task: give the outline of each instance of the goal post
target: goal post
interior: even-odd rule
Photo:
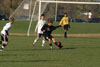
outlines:
[[[40,0],[41,2],[50,3],[61,3],[74,4],[100,4],[100,2],[82,2],[70,1],[52,1]]]
[[[37,2],[36,0],[35,2],[32,14],[30,19],[29,28],[28,26],[27,36],[31,35],[30,34],[30,30],[32,23],[35,11]]]

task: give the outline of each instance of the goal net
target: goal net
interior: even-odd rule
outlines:
[[[27,21],[25,29],[22,30],[26,31],[24,33],[28,32],[27,33],[28,35],[31,34],[33,34],[35,26],[36,26],[36,22],[40,19],[40,15],[43,14],[45,14],[46,20],[50,19],[54,21],[58,21],[58,23],[63,15],[63,13],[67,12],[68,14],[69,19],[70,17],[70,22],[77,22],[79,21],[88,22],[88,14],[90,10],[92,12],[92,16],[95,17],[100,17],[100,1],[98,0],[91,0],[93,1],[89,0],[23,0],[23,1],[14,12],[11,16],[12,17],[14,17],[16,21],[17,20],[25,20],[26,23],[26,20],[30,20],[28,21]],[[28,27],[28,31],[26,30]],[[24,23],[23,24],[24,26]]]
[[[33,20],[38,20],[37,16],[38,18],[38,16],[39,3],[37,2],[40,0],[23,0],[22,2],[18,7],[13,13],[11,16],[12,17],[13,17],[17,20],[30,20],[31,17],[33,12],[34,12],[34,15]],[[41,9],[42,7],[41,12],[42,13],[43,13],[46,7],[46,5],[49,3],[42,3],[41,6],[42,4]],[[47,0],[47,1],[48,1],[49,0]]]

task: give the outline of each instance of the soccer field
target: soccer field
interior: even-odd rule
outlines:
[[[0,67],[99,67],[100,65],[100,38],[71,38],[65,39],[62,37],[56,37],[56,39],[61,41],[62,42],[64,47],[62,49],[58,49],[54,44],[53,51],[52,49],[51,51],[49,47],[47,42],[45,45],[45,47],[41,47],[41,39],[33,48],[32,45],[32,39],[33,41],[34,37],[29,37],[23,36],[17,37],[19,36],[10,36],[9,40],[9,44],[6,49],[2,52],[0,52]]]
[[[0,67],[100,67],[100,37],[83,37],[85,38],[79,37],[70,37],[67,39],[66,39],[62,37],[56,37],[54,38],[58,41],[61,41],[64,47],[62,49],[58,49],[53,43],[53,50],[50,50],[48,43],[47,41],[44,48],[43,46],[42,48],[41,44],[41,40],[39,40],[37,44],[33,47],[32,44],[33,39],[34,41],[35,36],[29,36],[31,37],[23,36],[9,36],[9,43],[7,47],[6,47],[4,51],[0,52]],[[69,30],[69,34],[89,34],[99,34],[100,32],[100,24],[96,23],[90,23],[92,24],[86,23],[71,23],[71,29]],[[15,22],[15,23],[10,31],[10,33],[26,33],[27,31],[28,25],[29,23],[25,21],[19,21]],[[56,34],[59,33],[59,34],[63,34],[63,28],[60,28],[53,32]],[[0,30],[1,30],[3,26],[7,21],[0,21]],[[35,22],[32,24],[31,33],[34,32],[34,27],[35,29],[36,22]],[[59,23],[54,23],[54,25],[57,25]]]
[[[96,34],[100,33],[100,29],[99,31],[100,27],[100,23],[71,23],[71,27],[68,33],[71,34]],[[15,23],[13,25],[11,31],[10,29],[10,33],[27,33],[28,28],[29,24],[29,21],[15,21]],[[33,21],[32,24],[30,31],[30,34],[33,34],[34,32],[34,30],[36,26],[37,22],[35,21]],[[63,34],[63,30],[64,31],[62,27],[58,29],[53,32],[53,33],[58,34]],[[0,31],[5,24],[6,23],[9,21],[0,21]],[[59,23],[58,22],[54,22],[54,25],[59,25]]]

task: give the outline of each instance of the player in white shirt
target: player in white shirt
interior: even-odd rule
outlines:
[[[1,40],[3,41],[0,41],[0,44],[2,44],[2,48],[1,46],[0,51],[1,51],[7,46],[8,42],[8,34],[9,36],[8,32],[12,25],[14,21],[14,18],[9,18],[9,23],[6,24],[3,28],[1,32]]]
[[[33,45],[34,47],[35,44],[40,38],[43,34],[43,32],[41,30],[42,28],[46,22],[45,20],[45,16],[43,15],[41,15],[41,17],[37,24],[35,30],[35,34],[37,31],[37,38],[34,40]],[[45,38],[43,38],[42,43],[42,48],[44,46],[45,42]]]
[[[91,10],[89,10],[88,15],[89,22],[91,22],[92,18],[92,14]]]

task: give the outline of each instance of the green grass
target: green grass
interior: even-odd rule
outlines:
[[[100,27],[100,23],[71,23],[71,28],[69,29],[69,33],[72,34],[83,34],[86,33],[84,34],[92,33],[90,34],[95,33],[100,33],[100,29],[99,31]],[[12,33],[27,33],[28,28],[29,24],[29,21],[15,21],[15,23],[13,25],[11,30],[9,31]],[[30,32],[31,34],[34,33],[34,30],[37,22],[33,21],[32,26]],[[56,30],[52,33],[54,33],[63,34],[63,30],[64,32],[63,28],[60,28]],[[9,22],[7,21],[0,21],[0,30],[1,30],[5,23]],[[58,22],[54,22],[54,25],[58,25],[59,23]]]
[[[0,67],[100,67],[100,38],[76,38],[70,37],[67,39],[62,38],[64,37],[55,37],[57,41],[61,41],[64,47],[62,48],[64,49],[58,49],[53,43],[53,50],[50,50],[48,43],[49,42],[46,42],[45,47],[41,47],[41,38],[38,42],[34,47],[32,47],[32,43],[35,38],[36,37],[19,36],[9,36],[9,43],[7,47],[5,48],[3,52],[0,52]],[[74,34],[93,33],[100,33],[100,24],[98,23],[71,23],[71,30],[70,28],[69,33]],[[16,21],[13,26],[11,30],[10,29],[10,33],[26,33],[27,31],[28,26],[29,22],[27,21]],[[58,33],[63,34],[63,28],[60,28],[56,30],[55,29],[54,33]],[[0,21],[0,29],[1,31],[2,27],[9,21]],[[37,22],[33,22],[31,29],[31,34],[32,32],[33,34],[36,23]],[[58,23],[54,23],[54,25],[58,25]]]
[[[32,46],[32,42],[34,38],[35,37],[29,37],[23,36],[17,37],[19,36],[10,36],[9,40],[9,44],[6,49],[2,52],[0,52],[0,67],[100,67],[100,38],[71,38],[65,39],[62,37],[55,37],[57,41],[58,40],[60,39],[63,44],[64,48],[59,50],[53,43],[53,50],[50,50],[48,43],[49,42],[46,42],[45,47],[41,47],[41,40],[39,40],[37,44],[33,47]]]

